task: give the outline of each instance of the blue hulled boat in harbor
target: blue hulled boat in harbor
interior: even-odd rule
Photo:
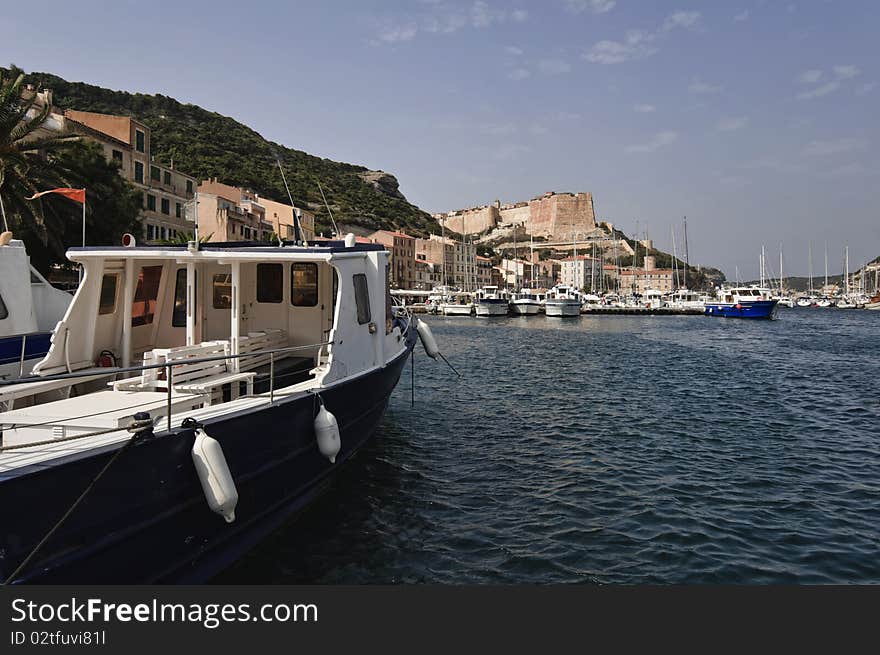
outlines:
[[[52,333],[50,349],[29,378],[0,384],[0,524],[0,576],[8,582],[90,583],[200,582],[226,567],[277,526],[306,507],[376,430],[419,332],[414,318],[393,308],[387,285],[388,252],[380,244],[357,244],[351,234],[343,241],[322,242],[318,245],[239,243],[169,246],[73,248],[67,256],[84,267],[84,278],[69,308]],[[121,366],[108,368],[105,352],[111,352]]]
[[[722,288],[717,291],[717,301],[706,301],[704,315],[730,318],[761,319],[774,319],[778,308],[778,300],[771,298],[769,293],[757,287],[737,287],[729,289]]]

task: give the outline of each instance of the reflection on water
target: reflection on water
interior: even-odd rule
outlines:
[[[217,580],[229,583],[271,583],[522,582],[653,583],[880,582],[880,460],[878,312],[783,309],[777,322],[755,322],[695,317],[596,316],[571,319],[428,317],[443,351],[465,376],[458,381],[444,365],[416,352],[416,406],[411,408],[408,370],[402,378],[377,437],[340,474],[334,487],[297,521],[287,525]]]

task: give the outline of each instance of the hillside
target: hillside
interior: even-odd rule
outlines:
[[[282,160],[295,204],[308,208],[315,213],[318,230],[329,233],[330,222],[318,188],[319,180],[336,221],[369,229],[392,228],[405,229],[409,234],[424,235],[437,225],[428,214],[407,201],[400,192],[395,176],[379,171],[371,171],[365,167],[322,158],[269,141],[253,130],[231,118],[160,94],[151,95],[112,90],[79,82],[69,82],[52,74],[35,72],[28,75],[28,81],[53,90],[55,104],[61,108],[134,116],[152,128],[152,151],[157,159],[167,162],[173,160],[176,168],[202,179],[216,177],[227,183],[251,189],[269,198],[287,202],[287,196],[275,159]]]

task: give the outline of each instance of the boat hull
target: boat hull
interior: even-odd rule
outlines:
[[[477,301],[476,306],[476,316],[507,316],[509,311],[509,305],[507,299],[482,299]]]
[[[42,332],[25,336],[21,335],[13,335],[0,338],[0,379],[17,379],[22,371],[26,374],[45,356],[49,349],[51,336],[51,332]],[[25,348],[24,359],[24,366],[21,365],[22,344],[23,340]]]
[[[777,300],[769,300],[763,301],[757,300],[737,303],[726,303],[710,302],[706,303],[704,313],[708,316],[731,318],[758,319],[770,319],[774,318],[777,310]]]
[[[227,567],[279,525],[307,507],[325,489],[339,469],[367,442],[379,423],[415,342],[415,329],[409,329],[403,352],[384,366],[320,391],[325,407],[338,418],[342,448],[334,465],[320,454],[316,445],[313,424],[317,401],[312,393],[302,393],[205,421],[205,431],[220,443],[239,493],[235,522],[229,523],[209,509],[192,462],[193,430],[180,428],[143,440],[120,456],[86,498],[15,582],[37,583],[199,583]],[[120,443],[95,453],[45,468],[0,474],[0,520],[3,524],[0,574],[5,579],[70,506],[73,500],[120,447]]]
[[[444,305],[442,308],[443,315],[451,316],[460,315],[465,315],[469,316],[473,314],[473,305]]]
[[[572,300],[555,300],[547,299],[545,306],[545,314],[549,317],[572,317],[580,315],[580,302]]]
[[[535,301],[521,302],[513,301],[510,305],[511,312],[515,315],[536,315],[540,312],[541,306],[540,302]]]

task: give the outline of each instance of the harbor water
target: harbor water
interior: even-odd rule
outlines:
[[[331,489],[298,520],[285,526],[216,580],[225,583],[663,583],[880,583],[880,350],[880,312],[782,308],[779,320],[768,322],[688,316],[585,316],[570,319],[426,317],[445,355],[462,373],[461,379],[417,349],[415,363],[415,406],[410,406],[410,370],[407,366],[377,437],[340,474]]]

